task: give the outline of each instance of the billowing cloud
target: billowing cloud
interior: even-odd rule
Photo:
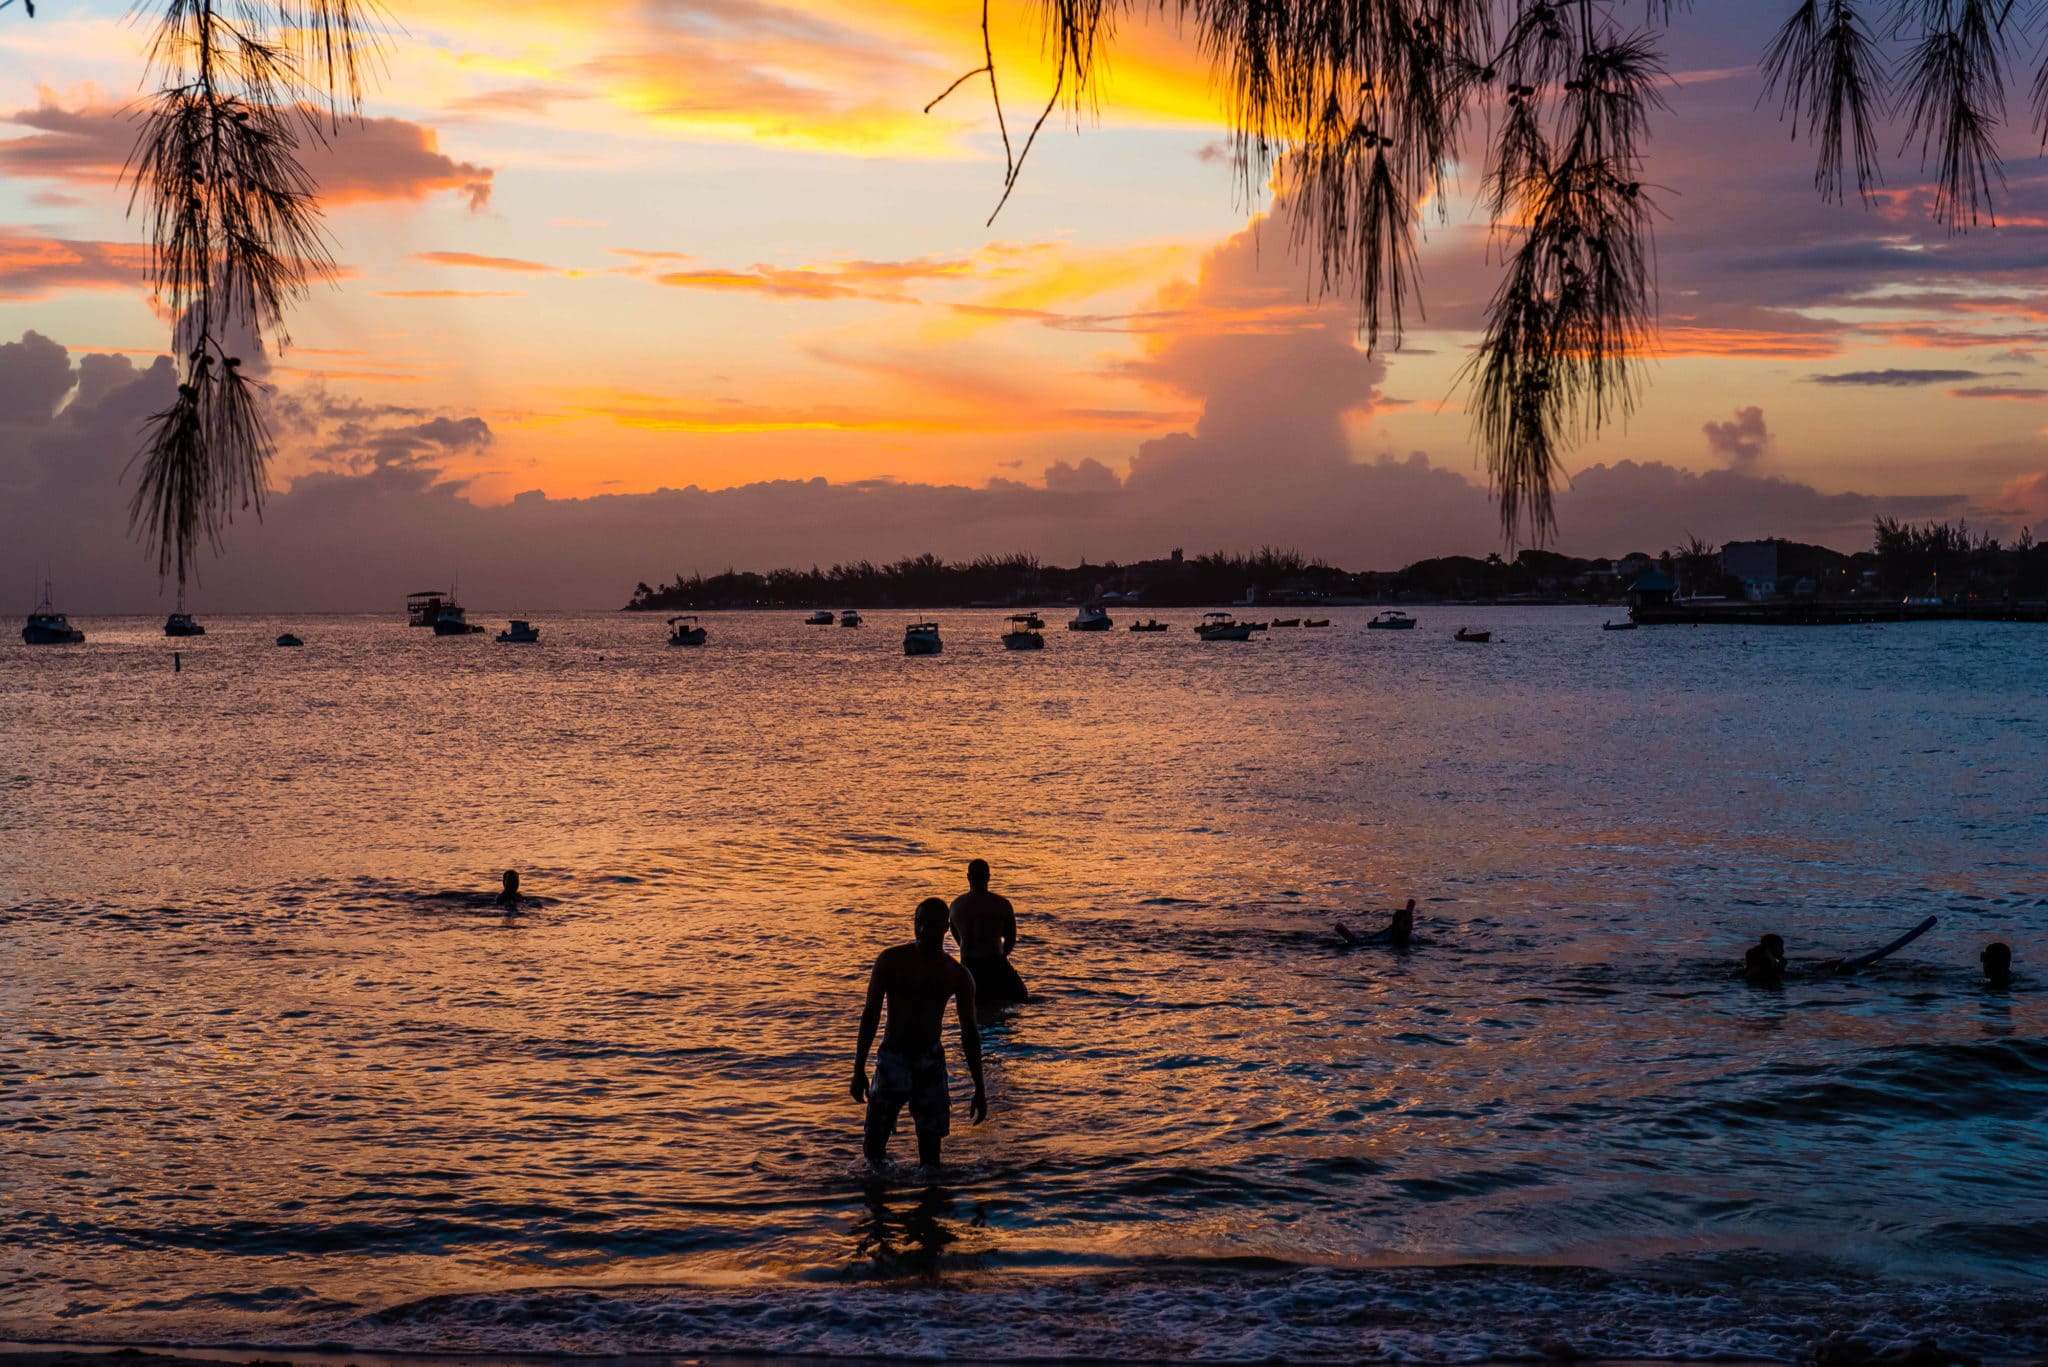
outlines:
[[[1725,422],[1708,421],[1702,428],[1711,452],[1733,469],[1753,473],[1768,449],[1771,439],[1761,407],[1749,406],[1736,411],[1732,420]]]
[[[307,127],[325,135],[303,138],[301,154],[325,205],[394,200],[417,201],[442,192],[462,195],[474,211],[488,204],[494,175],[493,169],[452,159],[440,151],[436,130],[395,117],[362,117],[330,126],[324,112],[309,109]],[[76,107],[65,107],[47,90],[38,106],[0,116],[0,122],[31,130],[27,135],[0,140],[0,173],[78,184],[111,184],[120,181],[139,127],[132,113],[96,99]]]

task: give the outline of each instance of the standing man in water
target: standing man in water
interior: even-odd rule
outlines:
[[[885,949],[874,963],[861,1020],[850,1095],[867,1106],[864,1151],[871,1168],[885,1167],[886,1145],[907,1102],[916,1130],[920,1163],[930,1168],[939,1165],[942,1140],[950,1131],[950,1101],[942,1044],[943,1020],[948,999],[956,999],[961,1045],[975,1087],[968,1112],[977,1125],[986,1117],[987,1107],[978,1029],[974,978],[943,950],[948,924],[948,905],[934,897],[919,903],[914,916],[915,942]],[[871,1085],[866,1065],[886,999],[888,1016]]]
[[[961,961],[974,978],[978,1003],[984,1010],[999,1004],[1029,1001],[1028,990],[1008,960],[1018,938],[1014,908],[1008,899],[989,890],[990,866],[978,857],[966,866],[970,890],[953,901],[950,910],[951,931],[961,951]]]

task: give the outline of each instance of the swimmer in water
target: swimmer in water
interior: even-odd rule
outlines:
[[[1776,934],[1766,934],[1746,952],[1743,966],[1738,975],[1752,986],[1776,986],[1782,983],[1787,967],[1783,937]]]
[[[2009,945],[2002,942],[1994,942],[1987,945],[1979,954],[1986,985],[2001,989],[2010,986],[2012,953]]]
[[[914,912],[914,941],[883,950],[874,963],[859,1024],[856,1058],[850,1089],[853,1100],[867,1104],[863,1149],[870,1166],[879,1172],[885,1168],[887,1143],[906,1104],[912,1114],[920,1163],[929,1168],[939,1165],[942,1141],[950,1129],[950,1097],[941,1040],[947,1003],[955,1004],[962,1050],[974,1087],[967,1113],[976,1125],[986,1117],[987,1104],[976,1012],[976,987],[972,974],[944,952],[951,910],[943,899],[927,898]],[[886,1003],[887,1021],[871,1081],[866,1067]]]
[[[1368,936],[1359,936],[1342,923],[1337,923],[1336,928],[1341,938],[1349,945],[1383,944],[1403,950],[1413,945],[1413,934],[1415,899],[1410,898],[1404,907],[1393,911],[1388,926]]]
[[[502,890],[495,900],[496,905],[506,908],[508,912],[518,912],[523,899],[520,889],[520,879],[517,870],[508,870],[504,871]]]

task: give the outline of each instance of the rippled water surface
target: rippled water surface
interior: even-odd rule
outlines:
[[[1232,646],[1167,635],[1050,633],[1043,653],[1002,652],[998,614],[945,613],[946,655],[906,660],[891,613],[856,633],[777,614],[713,616],[705,649],[668,650],[653,619],[609,614],[545,621],[539,647],[433,637],[384,619],[214,620],[176,673],[155,619],[84,620],[83,648],[0,647],[0,1337],[620,1352],[721,1349],[930,1355],[1263,1358],[1794,1355],[1827,1332],[1924,1333],[1987,1355],[2048,1352],[2048,942],[2048,630],[1994,625],[1600,633],[1601,611],[1436,609],[1414,633],[1365,632],[1365,612]],[[866,966],[979,854],[1020,909],[1019,968],[1041,998],[988,1024],[990,1120],[956,1124],[943,1174],[864,1177],[847,1077]],[[1782,930],[1797,958],[1873,947],[1930,913],[1938,929],[1865,976],[1751,990],[1726,975],[1757,932]],[[1330,924],[1415,896],[1423,942],[1409,953],[1338,949]],[[2011,941],[2022,977],[2007,993],[1977,983],[1976,949]],[[541,901],[514,922],[487,906],[503,867]],[[1453,644],[1464,624],[1495,628],[1492,646]]]

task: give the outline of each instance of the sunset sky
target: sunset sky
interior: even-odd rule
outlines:
[[[1022,549],[1063,562],[1279,543],[1359,569],[1500,546],[1456,378],[1493,275],[1484,224],[1458,199],[1423,251],[1426,314],[1396,354],[1364,356],[1344,298],[1317,302],[1281,228],[1235,196],[1205,62],[1165,24],[1125,31],[1096,117],[1048,125],[1015,196],[990,228],[1003,166],[986,84],[973,81],[927,116],[921,106],[979,60],[978,6],[963,0],[398,1],[389,63],[357,124],[315,158],[340,274],[295,314],[292,346],[271,362],[280,451],[266,520],[240,519],[204,581],[220,605],[377,607],[400,580],[461,578],[483,596],[601,607],[678,570]],[[2004,534],[2048,520],[2048,179],[2026,128],[2013,129],[1999,225],[1952,238],[1930,220],[1917,158],[1895,161],[1876,207],[1821,205],[1810,191],[1810,155],[1759,101],[1754,58],[1790,0],[1739,0],[1681,15],[1670,37],[1671,113],[1657,119],[1662,345],[1636,416],[1574,455],[1557,545],[1590,555],[1772,534],[1860,546],[1873,513],[1968,518]],[[11,596],[47,565],[81,605],[149,606],[155,577],[121,530],[134,425],[165,393],[164,325],[140,280],[146,254],[118,183],[148,28],[105,0],[49,0],[0,11],[0,579]],[[994,0],[1008,118],[1027,125],[1043,92],[1033,5]]]

